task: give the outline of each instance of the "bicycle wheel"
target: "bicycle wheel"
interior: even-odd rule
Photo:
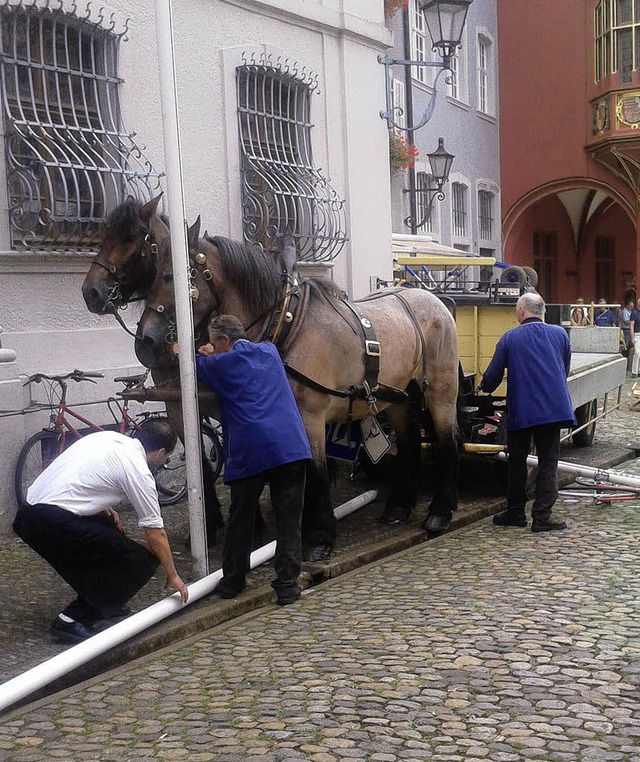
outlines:
[[[186,475],[186,458],[183,444],[179,439],[176,447],[163,467],[155,473],[155,477],[160,505],[172,505],[183,499],[187,492]],[[214,481],[219,477],[222,467],[222,451],[219,436],[214,428],[210,424],[202,422],[201,427],[202,443],[202,450],[212,474]],[[139,425],[144,427],[146,421]],[[165,416],[158,416],[165,419]]]
[[[51,430],[42,430],[33,435],[24,445],[19,455],[15,469],[14,478],[15,496],[20,507],[26,500],[27,490],[35,480],[61,452],[63,444],[60,440],[64,435]]]

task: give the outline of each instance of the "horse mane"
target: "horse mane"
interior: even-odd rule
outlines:
[[[282,277],[273,258],[268,255],[250,248],[243,244],[220,236],[210,237],[205,234],[205,240],[213,245],[218,249],[221,265],[225,279],[233,284],[243,296],[247,306],[251,310],[259,314],[272,307],[281,295],[282,285]]]
[[[347,294],[333,281],[325,277],[314,276],[306,279],[310,286],[326,297],[332,297],[342,301],[347,301]]]
[[[129,197],[110,212],[104,224],[105,229],[107,229],[119,240],[125,241],[132,238],[139,233],[139,211],[143,204],[132,197]]]

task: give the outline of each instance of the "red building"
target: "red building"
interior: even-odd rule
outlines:
[[[635,287],[640,269],[640,13],[640,0],[498,0],[500,103],[500,139],[504,261],[533,267],[539,272],[539,290],[548,302],[570,302],[582,296],[587,302],[602,297],[619,303]]]

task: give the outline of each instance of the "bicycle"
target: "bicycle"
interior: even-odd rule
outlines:
[[[636,500],[640,499],[640,487],[615,484],[585,477],[577,476],[574,484],[570,485],[566,488],[559,490],[560,494],[564,496],[581,497],[592,497],[595,505],[609,505],[614,502]]]
[[[47,395],[48,402],[36,407],[50,408],[50,427],[41,430],[29,438],[19,454],[14,474],[15,493],[19,506],[25,502],[28,488],[42,471],[73,442],[85,435],[96,431],[113,430],[132,436],[151,419],[167,419],[166,414],[158,412],[143,412],[134,417],[129,412],[129,402],[126,397],[122,401],[110,396],[105,402],[114,420],[113,424],[97,425],[67,404],[68,381],[97,383],[94,378],[103,378],[105,374],[75,370],[68,374],[51,376],[40,373],[30,376],[24,385],[35,383],[48,383]],[[187,492],[184,447],[179,440],[177,445],[165,464],[154,474],[160,505],[171,505],[182,499]],[[202,421],[201,428],[203,451],[209,462],[215,479],[220,475],[223,463],[220,432],[218,428],[207,421]],[[123,383],[126,390],[142,385],[147,378],[146,374],[114,378],[114,382]],[[78,423],[87,428],[77,428]]]

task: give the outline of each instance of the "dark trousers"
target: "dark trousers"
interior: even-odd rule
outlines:
[[[26,505],[19,509],[13,524],[14,532],[52,566],[79,596],[61,612],[77,621],[87,624],[112,616],[150,579],[159,564],[158,559],[147,548],[132,540],[116,529],[113,519],[105,513],[89,516],[79,516],[53,505],[40,504],[32,506]]]
[[[274,511],[277,544],[274,560],[274,566],[277,578],[274,588],[283,590],[296,586],[301,567],[301,521],[304,495],[307,461],[302,460],[281,465],[255,475],[230,482],[231,502],[223,550],[223,577],[219,587],[231,593],[240,592],[246,586],[246,575],[250,568],[250,556],[252,548],[255,514],[259,504],[259,499],[266,483],[270,484],[271,501]]]
[[[507,510],[516,514],[524,514],[526,501],[527,465],[526,460],[529,453],[532,439],[535,446],[538,459],[538,469],[535,487],[535,497],[532,509],[532,518],[534,522],[548,520],[558,495],[557,467],[560,449],[560,424],[552,423],[509,432],[507,441],[509,454],[508,465]]]

